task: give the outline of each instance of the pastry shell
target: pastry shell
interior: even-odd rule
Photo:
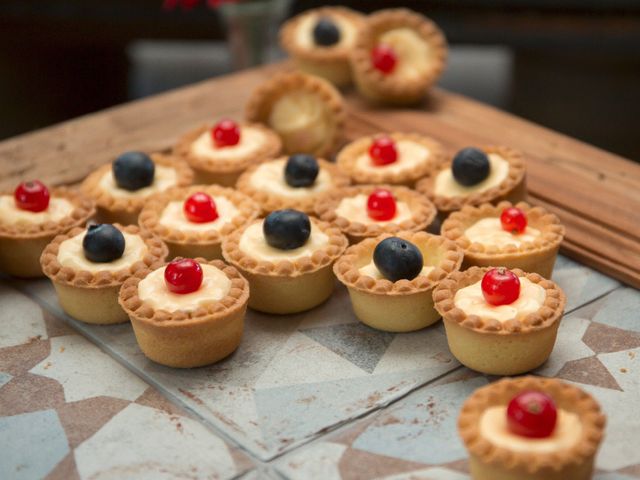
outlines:
[[[247,227],[236,231],[223,240],[222,250],[225,260],[237,268],[248,279],[251,290],[249,305],[253,309],[267,313],[282,314],[295,313],[311,309],[328,299],[335,287],[335,279],[332,269],[332,265],[348,246],[348,240],[337,227],[310,217],[315,228],[319,228],[329,237],[328,244],[314,251],[312,255],[291,261],[285,260],[274,262],[259,260],[242,251],[239,246],[241,237]]]
[[[426,275],[419,275],[410,281],[405,279],[392,282],[387,279],[376,279],[360,273],[359,269],[371,262],[375,248],[381,241],[392,236],[388,233],[375,238],[369,238],[348,248],[334,265],[334,271],[339,281],[345,285],[348,289],[355,314],[364,323],[376,329],[393,332],[406,332],[421,329],[434,323],[440,319],[440,314],[434,309],[432,292],[438,283],[460,268],[463,256],[462,250],[453,242],[442,237],[423,232],[400,232],[395,235],[416,245],[422,253],[426,265],[432,265],[436,267]]]
[[[315,205],[316,214],[322,220],[337,226],[349,239],[352,244],[371,237],[376,237],[384,233],[395,233],[401,231],[416,231],[425,230],[438,213],[432,203],[419,193],[402,186],[378,185],[359,185],[328,192],[318,199]],[[377,188],[383,188],[391,191],[395,199],[407,203],[412,213],[412,217],[399,223],[390,222],[365,224],[358,222],[353,222],[346,218],[337,215],[336,210],[342,199],[360,194],[368,196]]]
[[[452,211],[460,210],[463,206],[468,205],[478,206],[484,203],[497,203],[503,200],[507,200],[516,203],[526,199],[525,162],[521,153],[514,149],[502,146],[487,146],[480,148],[487,154],[493,153],[500,156],[509,163],[509,171],[507,177],[495,187],[465,196],[447,197],[434,194],[436,176],[443,170],[451,167],[453,158],[444,159],[442,163],[434,168],[423,178],[416,183],[416,190],[424,194],[434,203],[441,215],[442,221]]]
[[[404,8],[381,10],[370,15],[358,34],[350,57],[354,79],[360,93],[374,102],[395,105],[408,105],[417,103],[424,97],[428,90],[438,79],[444,70],[446,63],[448,49],[444,35],[434,22],[422,15]],[[409,28],[415,32],[428,44],[432,54],[432,66],[421,75],[414,78],[406,78],[392,74],[388,75],[378,71],[371,63],[371,52],[378,42],[379,37],[388,31],[398,28]]]
[[[13,225],[0,222],[0,270],[14,276],[26,278],[33,278],[43,276],[40,260],[41,255],[47,244],[53,240],[56,235],[64,233],[73,228],[84,224],[95,215],[95,203],[75,189],[60,187],[50,189],[50,197],[55,198],[63,198],[69,201],[74,207],[70,215],[56,221],[50,221],[38,224],[19,224]],[[13,192],[4,192],[4,195],[13,195]]]
[[[473,478],[483,480],[502,478],[506,480],[527,479],[553,480],[570,479],[586,479],[591,477],[595,455],[603,438],[606,419],[597,403],[591,395],[576,387],[556,379],[530,376],[515,378],[506,378],[478,389],[465,401],[458,419],[458,431],[470,455],[470,467]],[[581,421],[582,433],[578,442],[571,447],[549,453],[518,452],[494,444],[483,436],[480,430],[480,421],[484,412],[490,407],[507,405],[514,396],[521,392],[531,390],[544,392],[552,397],[557,407],[577,415]]]
[[[280,153],[282,146],[280,138],[275,132],[260,124],[240,124],[240,129],[250,127],[261,131],[265,136],[265,142],[250,154],[243,157],[229,157],[224,155],[224,149],[217,150],[218,158],[205,158],[194,154],[191,149],[192,144],[204,133],[210,130],[212,126],[204,125],[187,133],[179,140],[174,148],[173,153],[179,158],[185,160],[194,172],[194,184],[217,184],[222,186],[233,187],[241,173],[252,165],[275,157]]]
[[[264,190],[257,190],[251,183],[252,176],[259,167],[259,165],[252,167],[240,176],[236,188],[253,199],[261,208],[263,214],[267,214],[276,210],[282,209],[291,208],[310,214],[314,214],[314,206],[318,198],[328,191],[338,188],[344,187],[350,185],[350,177],[334,164],[322,159],[317,159],[320,169],[329,172],[333,185],[331,189],[321,192],[310,192],[309,195],[302,197],[288,197]],[[287,157],[282,157],[275,160],[286,160]],[[304,191],[304,186],[299,189]]]
[[[444,159],[443,149],[440,143],[431,138],[419,134],[394,132],[389,134],[378,134],[360,138],[348,144],[337,154],[336,161],[339,167],[345,171],[356,184],[376,184],[380,183],[404,185],[411,187],[418,180],[432,171],[434,167],[443,163]],[[381,135],[387,136],[396,142],[401,141],[408,141],[417,143],[429,150],[429,156],[425,161],[414,166],[413,168],[394,172],[384,166],[376,167],[370,170],[364,170],[358,167],[357,162],[359,157],[367,153],[373,141]]]
[[[283,144],[283,151],[288,154],[307,153],[322,157],[332,154],[342,141],[342,135],[346,116],[343,98],[336,88],[327,81],[317,77],[297,72],[287,72],[278,74],[257,87],[252,93],[245,107],[245,115],[248,121],[262,123],[273,129],[279,134],[278,130],[269,125],[269,119],[272,108],[277,101],[288,93],[302,90],[320,97],[325,107],[326,120],[330,123],[328,134],[319,145],[310,146],[306,144],[307,136],[304,129],[293,133],[289,132],[286,138],[281,137]]]
[[[65,241],[83,232],[85,228],[77,227],[65,234],[57,236],[45,249],[40,260],[43,272],[52,282],[58,296],[59,302],[63,310],[70,316],[86,323],[95,324],[111,324],[127,322],[128,318],[118,304],[118,292],[125,279],[138,274],[148,268],[154,268],[164,263],[168,252],[166,245],[157,237],[142,231],[135,225],[123,226],[114,223],[115,227],[124,232],[140,236],[143,240],[147,247],[147,254],[140,260],[133,263],[130,267],[112,271],[92,272],[84,270],[79,270],[61,265],[57,257],[60,245]]]
[[[115,197],[100,187],[99,183],[103,177],[112,167],[112,163],[101,166],[93,172],[83,181],[81,188],[84,194],[94,199],[97,205],[97,220],[102,223],[137,224],[138,216],[143,206],[148,200],[150,196],[143,196],[132,198],[123,198]],[[173,167],[177,172],[176,186],[180,187],[190,185],[193,180],[193,171],[188,167],[187,163],[173,155],[154,153],[150,155],[154,163],[162,166]]]
[[[216,259],[222,259],[221,244],[224,237],[254,220],[260,213],[260,206],[242,193],[232,189],[214,185],[196,185],[187,187],[170,189],[152,196],[145,205],[139,216],[139,225],[143,230],[158,236],[166,243],[169,249],[169,258],[180,257],[202,257],[209,260]],[[218,229],[214,229],[203,231],[191,231],[172,228],[160,223],[160,218],[167,205],[172,201],[183,201],[196,192],[203,192],[213,197],[222,195],[232,202],[238,211],[236,215]]]
[[[363,25],[365,16],[349,8],[336,6],[308,10],[288,20],[281,28],[279,38],[281,46],[293,59],[297,67],[306,73],[324,78],[337,86],[343,86],[351,84],[351,69],[349,57],[352,46],[339,43],[334,46],[317,46],[313,48],[305,48],[300,45],[296,37],[299,28],[311,14],[318,17],[341,17],[353,24],[358,31]]]
[[[249,286],[247,281],[236,269],[219,260],[208,261],[202,258],[195,258],[197,262],[214,266],[222,271],[231,281],[231,287],[226,296],[219,301],[192,311],[178,311],[170,312],[154,308],[140,299],[138,292],[138,283],[154,270],[148,269],[129,279],[121,286],[119,297],[119,303],[130,318],[137,341],[144,354],[153,361],[170,367],[187,368],[202,366],[214,363],[226,357],[236,350],[242,338],[246,309],[249,296]]]
[[[472,267],[466,271],[454,273],[435,288],[433,295],[436,310],[442,315],[450,350],[461,363],[474,370],[484,373],[496,375],[515,375],[525,373],[542,365],[550,355],[554,345],[558,328],[565,308],[566,298],[562,290],[553,281],[545,279],[537,273],[526,273],[519,269],[511,270],[519,277],[523,277],[545,289],[545,300],[539,310],[519,319],[514,319],[503,322],[493,319],[486,319],[476,315],[467,315],[462,309],[455,307],[455,296],[458,290],[482,280],[484,275],[490,268]]]
[[[550,278],[553,268],[565,231],[557,216],[541,207],[533,207],[523,201],[514,205],[525,213],[529,226],[540,230],[540,235],[531,242],[524,243],[519,246],[512,244],[503,247],[492,245],[486,245],[476,242],[472,243],[465,235],[465,230],[481,219],[492,217],[499,218],[503,210],[514,206],[511,202],[502,201],[496,206],[488,203],[475,207],[468,205],[463,207],[460,211],[452,213],[443,223],[441,229],[441,234],[454,241],[465,251],[463,270],[473,266],[503,266],[510,269],[519,268],[525,271],[538,273],[546,278]]]

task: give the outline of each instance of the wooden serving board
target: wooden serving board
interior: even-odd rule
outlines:
[[[349,114],[344,141],[379,131],[414,131],[429,135],[442,142],[450,153],[469,145],[502,144],[521,149],[527,159],[529,200],[556,213],[568,230],[562,249],[565,254],[635,287],[640,288],[640,165],[488,106],[437,88],[420,109],[373,109],[353,92],[345,93]],[[278,64],[214,79],[86,116],[35,132],[19,136],[0,143],[0,188],[6,189],[27,178],[41,178],[53,184],[68,184],[78,182],[97,166],[111,160],[119,153],[130,149],[157,150],[169,148],[184,131],[223,115],[242,119],[244,103],[254,87],[276,72],[288,67]]]

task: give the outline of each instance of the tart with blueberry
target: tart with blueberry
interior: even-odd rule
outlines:
[[[470,456],[470,473],[475,480],[586,480],[592,478],[594,459],[604,435],[606,419],[595,399],[583,390],[559,380],[532,376],[506,378],[478,389],[465,401],[458,419],[458,431]]]
[[[443,151],[441,145],[435,140],[418,134],[406,133],[391,133],[374,135],[361,138],[345,146],[337,155],[337,163],[357,184],[377,184],[381,183],[413,186],[417,180],[428,174],[436,165],[440,165],[443,161]]]
[[[169,258],[180,257],[202,257],[209,260],[222,259],[221,246],[222,239],[237,229],[253,221],[260,213],[260,206],[242,193],[232,189],[214,185],[197,185],[183,188],[173,188],[152,197],[145,205],[139,217],[139,224],[142,229],[160,237],[169,247]]]
[[[165,262],[168,251],[166,246],[160,239],[145,232],[141,232],[137,226],[122,226],[118,224],[93,224],[85,228],[77,227],[65,234],[57,236],[45,249],[40,260],[45,275],[50,278],[56,291],[61,308],[73,318],[90,324],[112,324],[125,322],[129,319],[118,303],[118,292],[125,280],[147,268],[155,268]]]
[[[472,267],[465,271],[455,273],[438,285],[433,293],[435,307],[443,318],[449,347],[454,356],[464,365],[479,372],[495,375],[518,375],[532,370],[543,364],[551,354],[566,301],[564,293],[555,283],[535,273],[526,273],[519,269],[509,270],[503,267],[491,268]]]
[[[477,207],[465,206],[460,211],[452,213],[442,224],[441,234],[457,243],[465,252],[463,270],[472,266],[503,266],[509,268],[519,268],[525,271],[538,273],[546,278],[550,278],[553,268],[564,234],[564,229],[557,216],[540,207],[533,207],[523,202],[514,205],[509,202],[501,202],[496,206],[489,204],[483,204]]]
[[[463,255],[461,249],[453,242],[441,237],[422,232],[402,232],[394,236],[388,234],[374,238],[370,238],[348,248],[344,255],[334,264],[334,271],[339,281],[347,287],[354,312],[362,322],[376,329],[393,332],[406,332],[421,329],[434,323],[440,319],[440,314],[434,309],[432,291],[443,279],[460,268]]]
[[[252,309],[267,313],[282,314],[296,313],[311,309],[328,299],[335,287],[335,277],[332,270],[333,263],[346,249],[348,242],[339,229],[296,210],[286,209],[272,212],[264,219],[257,220],[242,230],[238,230],[223,240],[222,250],[225,260],[234,266],[248,279],[251,290],[249,305]]]
[[[316,213],[319,218],[336,226],[348,237],[351,243],[356,243],[366,238],[376,237],[384,233],[395,233],[401,231],[418,231],[425,230],[435,218],[437,212],[433,204],[422,195],[405,187],[384,185],[361,185],[341,189],[329,192],[318,199],[315,206]]]
[[[193,173],[186,163],[174,156],[156,153],[148,155],[142,152],[126,152],[119,156],[110,164],[104,165],[89,175],[82,184],[82,191],[89,197],[93,198],[97,205],[97,217],[100,222],[128,224],[137,224],[139,214],[145,203],[151,195],[176,186],[180,187],[190,185],[193,179]]]
[[[277,133],[282,141],[284,154],[306,153],[324,158],[333,153],[341,141],[345,118],[345,109],[342,95],[328,82],[318,77],[295,72],[278,74],[261,85],[253,91],[246,106],[246,117],[249,122],[262,123]]]
[[[324,78],[337,86],[343,86],[351,83],[351,67],[349,61],[350,52],[354,45],[356,36],[364,21],[364,15],[345,7],[324,7],[306,11],[287,21],[283,26],[280,32],[280,43],[282,47],[293,59],[296,66],[304,72]]]
[[[443,220],[452,211],[460,210],[464,205],[478,206],[484,203],[497,203],[505,199],[514,203],[526,199],[525,170],[525,163],[521,153],[511,148],[499,146],[490,146],[481,148],[470,147],[459,150],[451,160],[445,160],[429,172],[427,176],[417,182],[416,189],[430,198],[436,206]]]
[[[378,11],[369,16],[358,33],[350,57],[355,84],[362,95],[377,103],[401,105],[415,104],[424,98],[428,90],[438,79],[445,68],[447,53],[446,39],[440,29],[428,18],[407,9],[390,9]]]
[[[95,214],[95,203],[73,189],[59,188],[50,189],[41,182],[36,180],[19,183],[13,192],[0,192],[0,270],[11,275],[27,278],[43,276],[40,264],[40,257],[47,244],[57,235],[83,224]]]
[[[279,136],[273,131],[259,124],[237,123],[229,119],[224,119],[213,125],[204,125],[186,134],[179,141],[174,149],[175,154],[186,161],[194,172],[194,184],[216,184],[229,187],[234,186],[241,173],[249,167],[255,164],[279,155],[282,146]]]
[[[350,184],[350,178],[333,164],[323,159],[319,159],[309,154],[295,154],[288,157],[283,157],[254,166],[245,172],[240,178],[237,184],[237,189],[249,196],[260,205],[263,213],[267,213],[277,210],[289,208],[294,208],[309,214],[313,213],[315,203],[319,196],[334,189],[344,187]]]
[[[181,368],[190,368],[212,364],[228,356],[236,350],[241,341],[249,293],[249,283],[236,269],[220,260],[177,258],[167,265],[145,270],[140,274],[127,280],[120,289],[119,300],[120,304],[129,317],[140,349],[149,359],[166,366]]]

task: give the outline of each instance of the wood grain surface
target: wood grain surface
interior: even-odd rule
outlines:
[[[368,106],[352,91],[345,94],[349,114],[344,141],[379,131],[415,131],[429,135],[441,141],[450,153],[468,145],[503,144],[520,149],[526,156],[530,200],[558,214],[568,231],[562,247],[565,254],[640,289],[640,165],[462,96],[436,89],[419,109],[375,109]],[[31,133],[0,142],[0,189],[7,189],[24,179],[38,178],[53,184],[68,184],[78,182],[97,166],[111,160],[121,152],[134,149],[159,150],[169,148],[182,133],[203,123],[224,116],[242,119],[244,103],[255,86],[286,66],[273,65],[203,82],[167,93],[116,107]]]

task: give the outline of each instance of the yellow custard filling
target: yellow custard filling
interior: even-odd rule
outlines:
[[[535,228],[527,226],[523,233],[517,234],[504,230],[501,223],[500,219],[496,217],[480,219],[465,230],[464,234],[471,243],[478,243],[484,245],[491,246],[504,247],[508,245],[514,245],[518,247],[525,243],[530,243],[540,236],[541,232]]]
[[[492,153],[488,155],[490,166],[490,172],[487,178],[475,185],[469,186],[465,186],[457,182],[453,176],[451,168],[440,171],[435,178],[434,193],[439,196],[446,197],[452,197],[467,196],[471,194],[481,192],[498,186],[508,177],[509,169],[509,162],[499,155]]]
[[[255,154],[266,141],[266,136],[261,130],[247,126],[241,126],[240,137],[238,144],[231,146],[217,147],[212,139],[210,129],[203,132],[191,145],[191,154],[196,157],[212,160],[228,159],[232,160],[243,159]]]
[[[410,28],[403,27],[390,30],[379,37],[378,43],[386,45],[393,49],[398,59],[395,67],[389,75],[409,79],[413,79],[424,75],[429,69],[432,59],[432,55],[430,47],[423,39],[423,38]]]
[[[395,162],[378,166],[373,163],[368,152],[361,154],[356,160],[355,164],[357,169],[365,171],[382,171],[392,173],[402,173],[413,169],[417,166],[429,161],[430,151],[424,146],[418,143],[406,140],[400,140],[395,143],[397,151],[397,159]]]
[[[308,187],[293,187],[288,184],[285,179],[284,171],[286,164],[286,160],[275,160],[277,161],[267,162],[260,165],[251,176],[250,183],[252,187],[258,190],[289,198],[299,198],[322,192],[331,188],[332,184],[331,174],[321,168],[314,183]]]
[[[361,275],[365,275],[371,277],[375,279],[382,279],[386,277],[382,274],[379,270],[372,259],[369,263],[358,269]],[[436,267],[428,265],[424,265],[419,275],[426,276]]]
[[[192,232],[202,232],[218,230],[231,221],[239,212],[235,205],[224,196],[212,196],[216,205],[218,217],[215,221],[199,223],[189,221],[184,213],[184,201],[173,201],[169,202],[161,214],[159,219],[159,223],[171,229]]]
[[[276,262],[282,260],[288,260],[292,261],[307,257],[311,257],[314,252],[328,245],[329,241],[329,237],[323,232],[312,222],[310,237],[304,245],[295,249],[287,250],[283,250],[272,247],[266,241],[263,234],[263,223],[261,221],[251,225],[242,233],[239,244],[240,250],[250,257],[261,261]]]
[[[362,194],[355,195],[357,196],[343,198],[335,210],[336,214],[341,217],[345,218],[351,222],[365,224],[376,224],[399,223],[412,218],[412,213],[407,203],[396,199],[396,214],[391,220],[375,220],[368,216],[367,208],[368,195]]]
[[[319,48],[350,48],[354,43],[357,32],[357,30],[353,23],[339,15],[334,15],[330,16],[331,21],[337,26],[340,32],[340,39],[336,44],[328,46],[322,46],[315,43],[313,35],[313,31],[317,22],[321,17],[321,15],[315,14],[307,14],[298,24],[295,38],[298,46],[307,50],[311,50]]]
[[[20,209],[16,206],[14,197],[9,195],[2,195],[0,198],[0,223],[7,225],[35,225],[42,224],[49,221],[56,222],[61,220],[65,217],[70,216],[74,209],[73,204],[64,198],[50,198],[48,208],[40,212],[34,212]]]
[[[175,169],[171,167],[163,166],[156,164],[155,169],[154,179],[151,185],[137,190],[131,191],[125,189],[119,188],[113,176],[112,170],[108,170],[99,181],[99,188],[107,192],[114,198],[124,198],[129,199],[146,197],[152,194],[163,191],[177,184],[177,173]]]

